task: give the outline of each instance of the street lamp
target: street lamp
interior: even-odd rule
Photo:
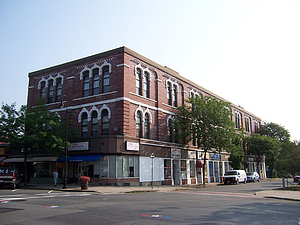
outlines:
[[[152,177],[151,188],[153,192],[153,188],[154,174],[154,169],[153,160],[155,157],[154,153],[152,153],[150,157],[152,160],[151,164],[152,170]]]
[[[65,159],[64,174],[64,178],[63,189],[67,189],[67,174],[68,170],[67,165],[67,154],[68,148],[67,150],[68,134],[68,99],[66,95],[63,95],[63,97],[66,97],[66,120],[65,137]],[[62,107],[64,107],[64,104],[62,99],[61,106]]]

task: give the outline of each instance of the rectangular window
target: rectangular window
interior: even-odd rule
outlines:
[[[195,178],[196,172],[196,165],[195,161],[190,161],[190,178]]]
[[[116,178],[116,156],[109,156],[109,178]]]
[[[117,156],[116,162],[117,166],[116,164],[117,172],[117,178],[122,178],[123,176],[123,157],[121,156]]]
[[[104,156],[100,158],[100,174],[101,178],[108,178],[108,156]]]
[[[165,159],[164,162],[164,179],[171,179],[171,160],[169,159]]]
[[[134,159],[134,177],[139,177],[139,157],[135,156]]]
[[[186,179],[187,177],[187,171],[186,168],[187,170],[186,165],[186,160],[181,160],[181,177],[182,179]]]

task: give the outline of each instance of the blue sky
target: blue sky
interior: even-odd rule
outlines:
[[[0,92],[0,101],[9,104],[16,102],[18,107],[27,102],[28,73],[34,71],[119,47],[125,46],[164,66],[167,66],[179,72],[183,76],[235,104],[260,117],[265,121],[280,124],[290,131],[293,140],[300,140],[300,133],[298,116],[299,108],[300,36],[300,0],[241,1],[163,0],[144,1],[140,0],[94,0],[81,1],[77,0],[51,0],[47,1],[31,0],[0,0],[0,69],[1,73]]]

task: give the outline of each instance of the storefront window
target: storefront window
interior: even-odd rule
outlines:
[[[186,179],[187,177],[186,164],[186,160],[181,160],[181,177],[182,179]]]
[[[113,178],[134,177],[139,177],[139,157],[135,156],[115,156],[111,155],[113,156],[107,156],[101,157],[100,164],[100,168],[101,178],[107,178],[105,177]]]
[[[50,171],[49,173],[50,163],[48,162],[34,162],[33,165],[33,171],[34,171],[32,175],[34,177],[48,177],[52,175]]]
[[[209,174],[211,178],[214,176],[213,171],[213,162],[211,161],[209,161]]]
[[[116,156],[109,156],[109,178],[116,178]]]
[[[196,165],[195,161],[190,161],[190,178],[195,178],[195,173],[196,175],[195,168],[196,170]]]
[[[117,156],[116,165],[117,163],[117,178],[122,178],[123,176],[123,157],[121,156]]]
[[[165,159],[164,162],[164,179],[171,179],[171,160],[169,159]]]
[[[107,178],[108,176],[108,156],[104,156],[100,158],[100,174],[101,178]]]

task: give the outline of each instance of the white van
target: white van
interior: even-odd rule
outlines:
[[[245,184],[246,184],[247,180],[247,176],[245,171],[243,170],[228,170],[223,177],[223,180],[224,184],[238,184],[242,182]]]

